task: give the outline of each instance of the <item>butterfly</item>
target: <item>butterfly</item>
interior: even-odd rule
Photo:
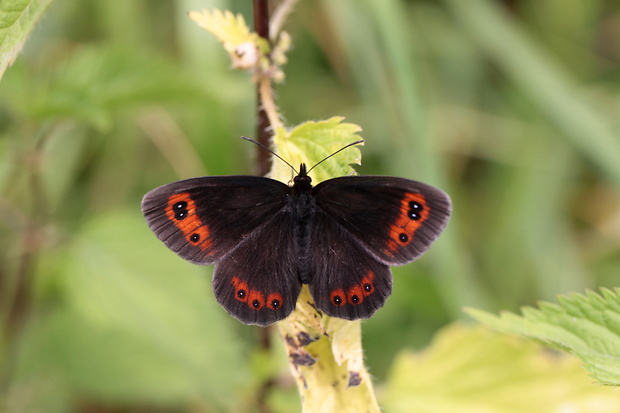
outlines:
[[[215,264],[212,283],[216,299],[230,314],[244,323],[264,326],[286,318],[294,309],[303,284],[307,284],[317,309],[330,316],[351,320],[367,318],[382,306],[392,291],[392,275],[389,267],[409,263],[425,252],[446,226],[451,212],[451,200],[445,192],[424,183],[402,178],[382,176],[346,176],[326,180],[313,187],[306,165],[302,163],[291,185],[265,177],[253,176],[214,176],[193,178],[170,183],[148,192],[142,200],[142,210],[149,227],[167,247],[186,260],[201,265]],[[346,146],[342,149],[363,142],[358,141]]]

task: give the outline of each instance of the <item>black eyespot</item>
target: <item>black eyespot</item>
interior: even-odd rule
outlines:
[[[188,205],[186,201],[180,201],[176,203],[175,203],[172,208],[174,212],[175,216],[175,219],[180,220],[184,219],[188,216],[188,212],[187,207]]]
[[[408,205],[409,206],[408,217],[413,220],[416,221],[422,218],[420,212],[424,210],[424,209],[423,205],[418,202],[414,201],[410,201]]]
[[[399,236],[400,241],[404,243],[408,241],[409,239],[409,238],[406,233],[401,233]]]
[[[257,299],[256,299],[252,301],[252,306],[255,308],[260,308],[261,304],[259,300]]]
[[[346,302],[346,295],[342,289],[336,289],[330,292],[330,303],[336,306],[341,306],[345,304]]]
[[[371,292],[372,290],[372,285],[369,283],[365,283],[363,287],[365,292]]]
[[[359,302],[359,297],[357,295],[353,295],[352,297],[351,295],[351,302],[355,304]]]
[[[246,296],[246,291],[243,289],[241,289],[237,291],[237,297],[241,299],[244,299]]]
[[[200,239],[200,234],[196,233],[195,233],[190,236],[190,241],[194,243],[197,243]]]
[[[278,308],[280,305],[280,301],[276,299],[274,299],[271,303],[271,307],[274,309]]]
[[[419,203],[415,201],[411,201],[410,200],[409,205],[410,210],[421,211],[424,209],[422,205]]]

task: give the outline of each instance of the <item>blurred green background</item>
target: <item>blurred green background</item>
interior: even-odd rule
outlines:
[[[278,341],[263,330],[240,324],[216,304],[210,286],[211,269],[187,264],[165,248],[148,229],[139,210],[142,195],[157,186],[191,176],[253,173],[253,147],[238,137],[255,135],[254,88],[247,74],[231,72],[226,55],[216,41],[187,17],[187,11],[216,7],[242,13],[251,22],[251,1],[98,1],[69,0],[53,2],[22,53],[0,82],[0,315],[3,327],[0,339],[0,410],[11,412],[240,411],[297,411],[299,402]],[[394,293],[382,310],[363,324],[366,361],[380,388],[399,349],[424,347],[438,328],[463,317],[462,306],[512,310],[573,291],[620,285],[620,3],[616,0],[467,0],[300,0],[286,27],[293,39],[285,82],[278,86],[278,102],[288,125],[340,115],[364,128],[361,174],[395,175],[424,181],[446,190],[453,197],[454,217],[439,242],[418,262],[395,270]]]

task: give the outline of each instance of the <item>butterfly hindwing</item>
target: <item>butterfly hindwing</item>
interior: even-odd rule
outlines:
[[[323,212],[318,211],[313,218],[310,237],[312,274],[309,286],[317,307],[328,315],[351,320],[370,317],[376,310],[382,306],[387,298],[391,294],[392,284],[392,275],[388,266],[380,262],[366,250],[366,248],[350,235],[345,228]]]
[[[347,232],[364,246],[379,261],[388,265],[403,265],[416,259],[425,251],[440,234],[448,222],[451,210],[451,201],[447,194],[437,188],[415,181],[402,178],[374,176],[353,176],[336,178],[322,182],[314,188],[317,207],[341,225]]]
[[[301,289],[301,283],[298,276],[299,253],[295,239],[294,223],[290,214],[281,211],[242,241],[232,252],[216,265],[213,280],[213,287],[218,302],[231,314],[246,324],[266,325],[286,318],[294,308]]]
[[[142,209],[150,228],[166,246],[183,258],[197,264],[210,264],[218,261],[232,250],[247,236],[285,206],[289,189],[287,185],[267,178],[251,176],[221,176],[196,178],[174,182],[155,189],[146,194],[142,201]]]

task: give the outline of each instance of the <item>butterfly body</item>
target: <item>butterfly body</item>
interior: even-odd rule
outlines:
[[[368,318],[384,304],[392,289],[392,278],[389,266],[402,265],[414,260],[426,250],[447,224],[451,208],[450,198],[443,192],[426,184],[401,178],[373,176],[352,176],[330,179],[313,186],[303,163],[291,186],[269,178],[250,176],[227,176],[194,178],[165,185],[150,192],[143,198],[142,209],[150,227],[167,246],[183,258],[197,264],[215,264],[213,286],[216,298],[228,312],[246,324],[266,325],[287,317],[295,306],[302,284],[308,284],[317,308],[329,315],[347,319]]]

